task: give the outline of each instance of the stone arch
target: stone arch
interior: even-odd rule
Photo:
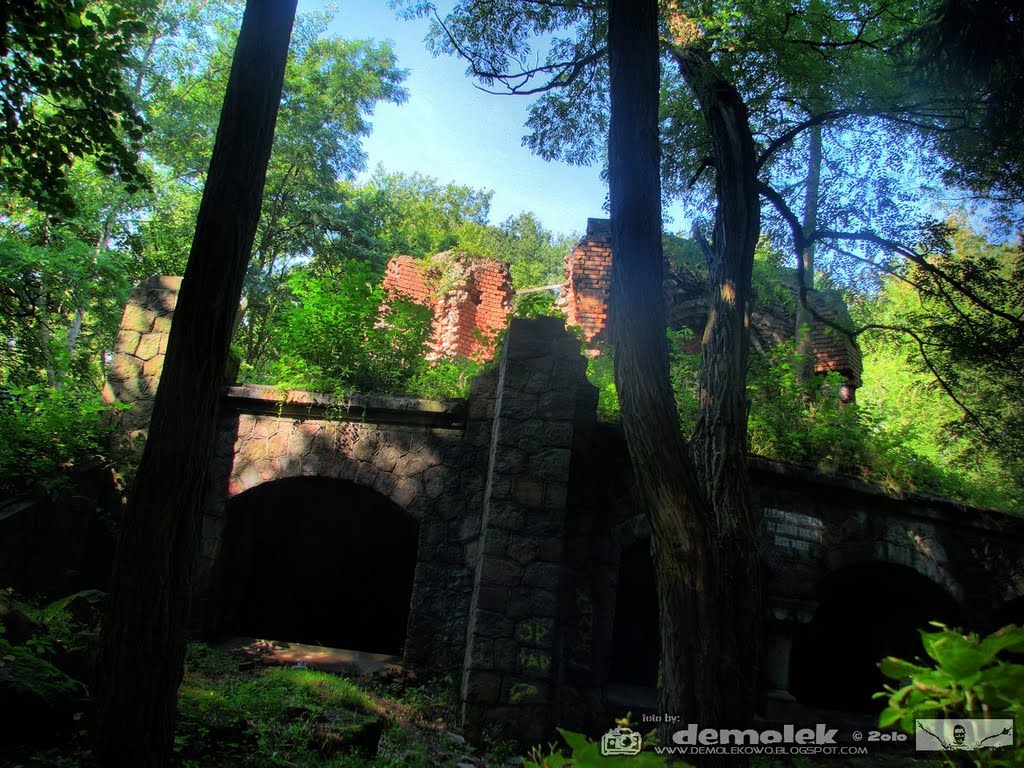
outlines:
[[[226,496],[230,499],[270,482],[299,477],[337,479],[372,489],[403,509],[416,520],[422,520],[431,501],[441,490],[441,484],[423,482],[432,470],[443,471],[438,452],[420,432],[389,430],[361,423],[295,419],[266,415],[241,415]]]
[[[844,525],[836,538],[843,543],[831,546],[824,552],[819,571],[819,579],[824,579],[835,572],[849,567],[872,563],[880,563],[908,568],[944,591],[962,608],[965,601],[965,592],[962,586],[952,574],[948,557],[935,528],[932,524],[890,522],[882,535],[866,538],[850,536],[850,526],[859,527],[863,523],[852,518]]]
[[[215,629],[218,634],[235,634],[393,654],[403,653],[419,545],[419,522],[391,500],[371,488],[340,479],[309,476],[293,476],[267,482],[232,497],[225,504],[225,525],[218,563],[214,571],[213,613],[217,616]]]
[[[810,621],[795,628],[790,656],[790,690],[805,707],[869,712],[881,708],[881,702],[871,700],[872,694],[881,690],[885,681],[876,666],[879,659],[891,655],[912,658],[922,653],[918,630],[934,619],[957,625],[961,616],[961,604],[943,585],[907,564],[866,557],[849,557],[830,570],[816,583],[816,608]]]

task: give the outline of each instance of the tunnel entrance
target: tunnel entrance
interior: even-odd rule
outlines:
[[[656,686],[661,648],[659,626],[659,613],[655,572],[648,539],[643,539],[622,550],[618,576],[609,681],[644,686]]]
[[[258,486],[228,501],[215,598],[218,632],[389,654],[401,654],[404,644],[418,544],[418,524],[400,508],[376,492],[346,481],[320,478],[290,478]]]
[[[861,563],[832,573],[820,582],[817,592],[818,607],[812,621],[799,627],[794,636],[790,663],[791,692],[803,706],[857,712],[876,712],[884,706],[884,701],[871,699],[874,693],[882,690],[886,680],[877,667],[879,660],[890,655],[911,660],[924,654],[918,630],[934,620],[958,624],[959,610],[954,600],[938,585],[909,568],[882,563]]]

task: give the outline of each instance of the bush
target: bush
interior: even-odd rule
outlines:
[[[102,443],[109,428],[102,417],[113,407],[103,402],[99,392],[89,389],[79,390],[69,386],[54,388],[39,383],[21,387],[13,386],[0,391],[0,494],[13,493],[38,485],[49,493],[67,485],[69,469],[103,459]]]
[[[1024,629],[1011,624],[986,637],[953,629],[934,622],[937,632],[921,631],[924,650],[930,660],[928,664],[914,663],[891,657],[882,660],[879,665],[884,675],[897,682],[899,687],[888,686],[874,697],[887,699],[887,704],[879,718],[879,726],[883,728],[896,724],[913,738],[918,721],[936,719],[1007,718],[1019,723],[1024,722],[1024,664],[1008,658],[1007,654],[1024,654]],[[1019,768],[1024,765],[1024,739],[1019,731],[1015,731],[1013,746],[1001,749],[958,750],[957,755],[975,765],[993,768]]]
[[[281,353],[270,366],[270,377],[279,387],[324,390],[351,389],[362,392],[397,392],[403,390],[408,380],[423,370],[427,339],[431,329],[429,309],[406,301],[390,300],[384,310],[386,295],[369,265],[351,260],[329,276],[319,276],[303,271],[293,273],[288,282],[293,298],[292,305],[278,318],[277,343]]]

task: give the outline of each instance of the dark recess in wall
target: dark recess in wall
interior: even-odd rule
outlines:
[[[656,686],[661,646],[660,641],[657,592],[649,539],[643,539],[622,550],[620,562],[613,633],[611,665],[609,676],[611,681],[646,686]]]
[[[217,593],[221,633],[392,654],[403,652],[418,542],[418,524],[397,506],[374,491],[345,481],[320,478],[292,478],[261,485],[228,501]]]
[[[798,628],[794,638],[791,656],[791,691],[803,706],[859,712],[876,712],[884,706],[883,700],[872,700],[872,694],[882,690],[886,681],[876,664],[888,655],[912,660],[924,654],[918,630],[934,620],[957,625],[960,611],[951,596],[935,583],[907,567],[874,562],[845,567],[827,576],[819,583],[817,597],[819,605],[812,620]]]

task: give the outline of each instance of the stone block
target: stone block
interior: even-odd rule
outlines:
[[[529,618],[555,618],[558,613],[558,601],[557,596],[554,592],[547,590],[532,590],[527,593],[519,592],[511,600],[508,607],[508,616],[516,621]]]
[[[114,347],[115,353],[121,353],[129,355],[134,355],[138,346],[141,336],[140,332],[122,328],[119,332]]]
[[[513,638],[502,638],[494,640],[494,654],[493,659],[494,669],[503,672],[513,672],[516,667],[518,657],[519,645]]]
[[[508,556],[511,537],[510,533],[499,529],[491,528],[484,533],[482,537],[483,540],[482,549],[483,554],[504,557]]]
[[[508,605],[510,592],[508,587],[483,585],[478,589],[477,604],[477,608],[498,613],[504,614]]]
[[[500,500],[490,500],[486,515],[486,526],[515,532],[524,526],[524,511],[513,502]]]
[[[469,670],[465,676],[463,692],[463,698],[467,703],[483,706],[499,703],[502,681],[501,675],[489,672]]]
[[[163,334],[168,334],[170,331],[172,323],[172,315],[161,315],[163,316],[158,316],[153,320],[152,329],[155,332]]]
[[[384,444],[376,453],[373,457],[372,462],[375,467],[383,472],[393,472],[401,457],[401,453],[389,444]]]
[[[562,482],[555,482],[546,484],[544,509],[551,512],[556,512],[564,510],[566,506],[568,492],[566,483]]]
[[[471,629],[475,639],[476,636],[495,639],[512,637],[515,628],[514,623],[504,615],[492,611],[482,610],[478,608],[474,614]]]
[[[514,488],[512,497],[515,502],[527,508],[540,509],[543,505],[545,490],[545,484],[532,476],[521,476],[514,479]]]
[[[109,368],[108,376],[111,380],[118,381],[129,381],[136,378],[139,374],[141,370],[141,363],[131,355],[119,352],[114,355]]]
[[[522,451],[516,448],[501,448],[497,453],[493,466],[493,473],[500,476],[508,476],[518,474],[526,468],[527,462],[527,455]]]
[[[494,669],[494,640],[482,637],[474,637],[467,651],[466,658],[466,667],[470,670],[483,670],[490,671]]]
[[[396,476],[389,472],[380,471],[377,475],[372,484],[373,489],[384,496],[388,496],[397,482]]]
[[[511,389],[507,385],[502,397],[500,408],[499,420],[511,419],[522,420],[529,419],[537,415],[538,403],[537,397],[532,394]],[[504,423],[498,429],[504,428]]]
[[[572,391],[561,390],[542,393],[538,400],[538,414],[544,419],[558,421],[568,421],[573,419],[575,411],[575,396]]]
[[[522,585],[527,586],[543,587],[549,589],[557,589],[561,581],[562,569],[561,565],[554,563],[534,562],[525,566],[522,579]]]
[[[157,356],[160,352],[160,342],[164,334],[152,333],[141,335],[135,351],[135,355],[139,360],[148,361]]]
[[[480,584],[507,586],[516,586],[522,577],[523,569],[519,564],[511,560],[490,555],[484,555],[481,560],[480,575]]]
[[[569,475],[572,452],[567,448],[546,448],[531,457],[529,461],[529,467],[532,474],[541,479],[549,481],[567,482]]]
[[[153,329],[154,319],[153,313],[149,312],[143,307],[134,303],[128,303],[125,308],[121,324],[122,329],[143,333],[147,333]]]
[[[378,449],[378,444],[376,440],[369,436],[364,436],[357,441],[352,449],[352,455],[357,461],[366,462],[372,460]]]
[[[390,498],[395,504],[404,509],[408,507],[415,499],[423,495],[423,486],[417,477],[410,479],[402,479],[396,483],[390,494]]]

